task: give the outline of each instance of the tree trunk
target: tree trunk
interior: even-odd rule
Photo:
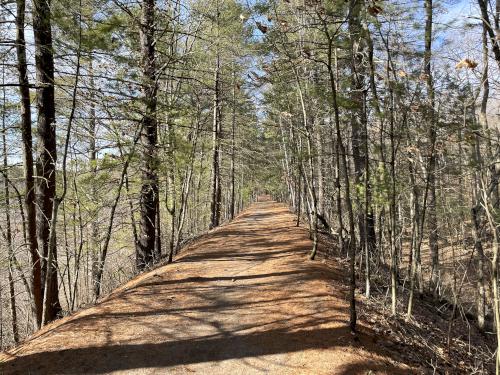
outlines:
[[[142,6],[140,34],[142,61],[142,90],[144,106],[143,122],[141,138],[142,152],[142,164],[141,169],[142,177],[142,184],[140,196],[140,210],[141,214],[139,246],[136,250],[136,267],[139,272],[154,263],[155,241],[157,230],[158,185],[157,168],[157,120],[156,116],[157,104],[157,89],[156,76],[154,28],[155,16],[155,0],[144,0]]]
[[[8,258],[8,275],[9,297],[11,316],[11,324],[14,343],[17,344],[19,340],[19,336],[17,318],[17,310],[16,303],[15,286],[13,274],[14,248],[13,250],[10,206],[10,195],[8,175],[8,159],[7,140],[6,115],[4,110],[2,116],[2,134],[4,178],[3,179],[4,184],[5,222],[6,229],[5,233]],[[3,89],[3,106],[6,107],[6,97],[5,86]]]
[[[317,196],[315,184],[315,176],[313,154],[313,138],[311,126],[308,116],[304,95],[299,76],[297,70],[294,68],[297,87],[297,91],[299,99],[302,116],[302,123],[306,137],[307,153],[309,175],[305,174],[303,162],[300,159],[300,168],[303,174],[304,186],[304,192],[311,200],[308,211],[310,213],[309,218],[310,236],[313,242],[313,246],[309,258],[313,261],[317,253],[318,239],[318,221]]]
[[[424,74],[425,76],[429,103],[427,109],[426,115],[428,122],[429,129],[428,133],[430,148],[429,163],[427,172],[428,176],[429,193],[428,200],[428,217],[429,245],[431,257],[431,271],[430,288],[434,298],[438,298],[439,292],[439,259],[438,236],[438,224],[436,210],[436,164],[435,145],[437,138],[437,123],[434,109],[435,105],[435,99],[434,86],[431,68],[432,46],[433,20],[433,0],[425,0],[426,19],[425,30]]]
[[[391,188],[389,213],[390,219],[390,224],[389,228],[390,234],[390,240],[391,260],[390,264],[391,284],[391,311],[393,315],[397,315],[397,298],[398,272],[399,264],[396,243],[396,169],[395,171],[396,157],[395,133],[394,124],[395,126],[394,110],[394,95],[392,89],[389,89],[390,101],[390,149],[391,153],[390,164]]]
[[[64,201],[67,191],[67,160],[72,126],[75,115],[78,87],[80,72],[82,32],[81,11],[81,2],[80,4],[80,12],[78,13],[79,35],[78,47],[76,55],[76,60],[75,79],[72,93],[71,108],[68,120],[64,142],[64,147],[62,155],[61,169],[62,181],[62,191],[59,197],[55,195],[52,204],[52,210],[50,218],[50,226],[48,242],[48,253],[46,262],[48,266],[48,271],[44,283],[43,307],[42,320],[42,326],[57,318],[52,316],[54,293],[57,298],[57,302],[60,308],[58,296],[57,279],[58,274],[57,259],[57,241],[56,232],[58,216],[58,211],[60,206]],[[55,290],[50,286],[55,283]]]
[[[92,178],[91,182],[90,192],[93,198],[97,201],[97,173],[96,126],[95,97],[94,92],[95,88],[93,74],[93,58],[91,52],[89,65],[90,83],[90,117],[88,134],[89,138],[89,147],[88,151],[89,163],[89,171]],[[101,249],[101,242],[99,236],[99,208],[96,206],[92,211],[93,216],[91,221],[90,246],[92,262],[92,272],[91,276],[92,280],[93,296],[95,301],[99,296],[101,288],[99,284],[100,282],[99,269]]]
[[[498,225],[494,220],[490,208],[490,203],[488,199],[487,189],[484,185],[484,182],[481,182],[482,188],[481,190],[482,194],[483,205],[489,225],[493,235],[493,256],[491,260],[491,282],[493,294],[493,309],[497,342],[496,361],[496,375],[500,375],[500,304],[498,286],[498,266],[499,246]]]
[[[343,174],[343,179],[345,191],[345,201],[347,208],[349,229],[347,241],[342,241],[342,244],[349,256],[349,279],[350,289],[349,293],[350,313],[350,328],[352,332],[356,332],[357,317],[355,296],[356,282],[355,266],[356,248],[355,228],[353,208],[351,197],[350,182],[347,163],[347,155],[343,140],[340,123],[340,117],[337,92],[336,80],[332,62],[333,46],[333,40],[327,25],[325,22],[323,25],[324,33],[328,40],[327,63],[327,67],[329,75],[331,102],[334,114],[334,121],[336,137],[336,145],[337,171],[339,178],[337,178],[337,188],[340,196],[340,174]],[[338,216],[340,224],[341,223],[342,212],[339,198]],[[340,231],[340,235],[343,239],[343,229],[341,224]]]
[[[237,73],[233,72],[233,79],[232,102],[232,106],[231,133],[231,162],[230,169],[231,173],[230,180],[230,212],[229,212],[231,221],[235,215],[235,161],[236,152],[235,145],[236,111],[236,103],[237,105],[236,96],[236,74]]]
[[[167,153],[169,166],[168,166],[165,196],[165,202],[166,208],[170,216],[170,233],[168,251],[168,263],[172,262],[175,250],[176,226],[177,200],[175,182],[175,169],[174,142],[175,137],[170,117],[168,117],[166,122],[167,126]]]
[[[37,121],[38,135],[38,153],[36,165],[37,173],[37,240],[40,252],[44,258],[48,259],[52,213],[56,190],[56,163],[57,159],[56,138],[54,83],[54,62],[51,26],[51,11],[49,1],[33,0],[33,24],[35,47],[35,54],[37,85],[37,101],[38,117]],[[57,266],[57,252],[55,247],[51,262],[46,261],[42,262],[42,277],[43,289],[46,284],[48,289],[42,292],[46,296],[45,317],[41,318],[47,322],[55,319],[61,312],[58,293]],[[47,277],[50,281],[47,286]]]
[[[366,115],[364,112],[364,99],[363,90],[365,85],[364,80],[363,63],[362,58],[364,51],[363,39],[361,33],[362,30],[360,16],[360,11],[364,6],[364,0],[350,0],[349,7],[350,64],[350,98],[352,102],[352,107],[350,115],[351,133],[351,145],[354,169],[354,182],[355,186],[362,186],[366,163],[365,160],[368,156],[365,153],[367,140],[364,136],[364,129],[367,125]],[[365,217],[363,207],[364,203],[361,198],[357,193],[355,197],[357,204],[357,220],[361,243],[364,244],[365,240]]]
[[[41,264],[38,250],[37,235],[36,231],[37,229],[35,199],[36,201],[34,175],[31,121],[30,95],[29,90],[29,82],[27,73],[26,46],[24,30],[25,16],[25,0],[17,0],[16,31],[16,38],[17,66],[19,79],[20,89],[21,122],[20,123],[22,138],[24,175],[25,185],[24,205],[26,209],[27,235],[27,244],[30,253],[32,270],[31,279],[35,320],[37,327],[40,327],[42,319],[42,293]]]
[[[180,242],[182,238],[182,233],[185,223],[186,213],[188,206],[189,195],[191,190],[192,180],[198,142],[199,131],[200,125],[200,121],[197,121],[196,126],[194,132],[190,138],[190,141],[192,145],[192,149],[190,155],[189,164],[185,174],[183,184],[182,183],[181,200],[179,210],[177,229],[177,233],[175,239],[175,245],[174,248],[176,253],[179,249]]]
[[[412,188],[411,196],[412,216],[411,214],[412,228],[412,236],[409,260],[409,280],[410,284],[409,291],[409,299],[407,309],[407,314],[406,318],[409,319],[412,313],[414,296],[416,277],[418,267],[418,263],[420,259],[419,253],[420,249],[419,238],[420,240],[420,207],[419,202],[420,196],[420,192],[415,179],[415,169],[413,165],[413,161],[409,161],[409,171]]]
[[[156,228],[155,237],[155,241],[154,256],[153,261],[156,262],[160,261],[161,257],[162,250],[161,241],[161,216],[160,205],[159,196],[156,202],[157,206],[156,209],[156,213],[155,224]]]
[[[320,125],[319,126],[319,122],[315,127],[314,136],[315,134],[316,156],[316,163],[317,185],[317,215],[323,217],[324,217],[325,188],[324,179],[324,170],[323,143]]]
[[[474,247],[476,255],[477,271],[477,296],[476,300],[477,308],[477,318],[478,328],[483,331],[485,327],[486,301],[486,293],[484,271],[485,257],[481,237],[481,230],[479,214],[480,210],[480,204],[476,203],[472,209],[471,212],[473,223],[473,227]],[[478,193],[476,199],[479,199],[479,193]]]
[[[365,5],[365,1],[350,0],[349,7],[349,26],[351,62],[350,66],[351,74],[351,99],[354,104],[354,108],[351,112],[351,143],[355,175],[355,186],[363,186],[363,196],[357,196],[358,205],[358,213],[357,217],[361,244],[362,244],[365,256],[366,296],[370,297],[370,254],[375,248],[375,240],[373,220],[373,210],[371,206],[371,187],[369,181],[368,140],[368,123],[366,109],[365,77],[367,73],[363,59],[367,54],[366,37],[363,36],[364,30],[361,19],[361,11]]]
[[[216,61],[215,76],[214,109],[213,107],[213,127],[212,131],[213,133],[212,156],[212,180],[211,203],[211,215],[210,228],[214,228],[220,226],[221,202],[221,195],[220,156],[220,146],[221,125],[222,119],[221,101],[220,72],[220,55],[217,53]]]
[[[297,206],[296,219],[296,226],[299,227],[302,213],[302,192],[301,185],[302,187],[300,168],[299,168],[296,185],[297,186],[296,191],[297,191],[296,196],[297,201],[296,206]]]
[[[477,321],[479,329],[483,331],[485,328],[486,302],[486,281],[484,275],[485,256],[482,241],[482,236],[480,215],[481,209],[481,195],[477,188],[480,183],[482,174],[483,162],[481,154],[480,139],[481,134],[485,134],[488,145],[487,150],[488,157],[492,153],[491,140],[489,133],[487,118],[487,107],[489,96],[489,86],[488,73],[489,67],[488,42],[487,31],[483,22],[483,33],[482,37],[483,47],[483,57],[482,88],[483,94],[482,94],[479,118],[480,129],[475,130],[480,133],[475,135],[475,145],[473,155],[474,164],[477,168],[474,177],[476,188],[472,211],[473,233],[474,238],[477,269]],[[498,203],[498,194],[493,194],[494,205]],[[494,188],[494,192],[498,193],[498,188]]]
[[[497,14],[493,16],[494,20],[494,24],[491,23],[488,11],[489,0],[478,0],[481,16],[483,27],[486,31],[489,38],[494,57],[499,67],[500,67],[500,29],[499,25],[500,11],[500,0],[497,0],[496,5],[496,10]]]

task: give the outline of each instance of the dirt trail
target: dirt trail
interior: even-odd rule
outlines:
[[[294,226],[293,217],[282,204],[263,202],[252,206],[231,223],[211,232],[185,250],[173,264],[161,267],[133,280],[116,291],[102,303],[49,325],[24,344],[8,353],[0,354],[0,373],[64,374],[85,373],[136,373],[175,374],[179,373],[230,374],[270,373],[285,374],[410,374],[411,370],[391,359],[390,353],[382,352],[377,343],[377,338],[364,328],[356,340],[348,331],[348,307],[345,297],[347,292],[342,271],[319,261],[308,261],[306,255],[311,246],[306,230]]]

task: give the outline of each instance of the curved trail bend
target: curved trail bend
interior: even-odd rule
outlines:
[[[339,266],[306,259],[311,246],[306,229],[294,227],[294,219],[285,206],[270,201],[253,204],[232,222],[209,233],[183,251],[173,264],[160,267],[127,283],[97,305],[50,324],[21,346],[7,353],[0,354],[0,373],[63,374],[87,373],[232,374],[272,373],[277,374],[408,374],[411,370],[391,358],[391,353],[381,351],[376,342],[377,338],[365,329],[356,339],[349,333],[346,278]]]

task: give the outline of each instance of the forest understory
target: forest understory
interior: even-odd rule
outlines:
[[[358,287],[356,296],[359,300],[359,319],[377,335],[383,337],[376,340],[379,345],[400,353],[402,362],[421,369],[424,374],[485,374],[494,373],[496,342],[494,330],[484,332],[478,329],[474,316],[464,309],[473,306],[474,298],[465,298],[454,305],[452,296],[445,293],[439,301],[435,300],[432,295],[427,293],[420,296],[411,320],[402,315],[396,316],[391,314],[390,286],[387,281],[390,271],[388,267],[378,271],[372,282],[371,298],[367,299],[365,295],[364,281],[361,277],[357,281]],[[320,239],[320,252],[328,261],[334,261],[344,268],[348,268],[348,261],[335,245],[335,238],[329,235],[323,234]],[[400,280],[401,293],[398,297],[397,305],[400,310],[407,305],[409,297],[406,280]],[[356,270],[360,276],[363,269],[357,266]],[[400,271],[405,272],[404,266]],[[471,285],[468,289],[473,290]]]

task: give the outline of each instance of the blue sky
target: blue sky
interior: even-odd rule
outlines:
[[[457,21],[460,23],[469,19],[471,15],[473,16],[477,14],[476,2],[471,0],[459,0],[453,5],[445,5],[446,11],[444,14],[438,15],[436,20],[443,23]]]

